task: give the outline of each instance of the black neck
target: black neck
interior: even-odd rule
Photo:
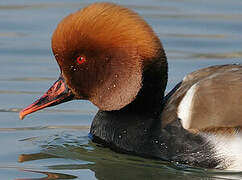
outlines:
[[[134,101],[132,102],[121,110],[122,111],[129,112],[146,113],[152,113],[152,114],[156,113],[157,115],[161,113],[162,107],[162,100],[164,96],[164,92],[166,87],[167,81],[167,63],[165,58],[160,60],[155,61],[151,64],[147,65],[144,70],[142,76],[142,87],[139,92]]]

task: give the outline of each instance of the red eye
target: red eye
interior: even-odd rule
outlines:
[[[86,60],[83,56],[79,56],[76,60],[78,64],[83,64]]]

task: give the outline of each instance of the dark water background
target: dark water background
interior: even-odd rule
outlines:
[[[222,171],[199,169],[184,169],[168,163],[115,153],[107,149],[97,146],[89,141],[87,135],[92,118],[97,110],[91,103],[84,101],[74,101],[41,111],[29,116],[23,121],[18,120],[18,111],[45,92],[57,78],[59,74],[59,70],[52,54],[50,45],[51,35],[57,24],[63,17],[93,1],[57,0],[38,0],[34,1],[26,0],[13,0],[5,1],[1,0],[0,5],[0,179],[100,179],[110,180],[117,179],[183,179],[242,179],[242,174]],[[242,63],[242,1],[234,0],[151,0],[136,0],[130,1],[124,0],[122,1],[114,1],[132,8],[145,18],[158,34],[166,50],[169,62],[169,78],[168,91],[186,74],[200,68],[216,64]]]

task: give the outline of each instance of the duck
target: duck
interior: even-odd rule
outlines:
[[[241,132],[242,118],[242,65],[238,64],[215,65],[195,71],[185,76],[169,93],[165,94],[168,77],[168,64],[165,51],[159,38],[145,20],[135,12],[127,7],[107,2],[98,2],[89,5],[65,17],[58,25],[52,36],[52,48],[53,54],[60,68],[60,75],[58,79],[43,96],[19,112],[20,120],[29,114],[42,109],[72,100],[89,100],[99,109],[91,124],[89,136],[93,142],[100,144],[117,152],[130,154],[147,158],[153,158],[194,167],[234,170],[242,171],[242,137]]]

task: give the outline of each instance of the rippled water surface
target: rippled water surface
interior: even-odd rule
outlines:
[[[49,1],[45,0],[27,1],[27,0],[0,1],[0,116],[0,179],[111,179],[189,179],[242,179],[241,173],[189,168],[185,168],[164,162],[115,153],[106,148],[100,147],[90,141],[87,136],[92,119],[97,110],[91,103],[83,101],[74,101],[50,108],[28,116],[23,122],[18,119],[18,111],[45,92],[59,75],[59,70],[52,54],[50,45],[51,35],[57,24],[63,17],[93,1],[55,0]],[[158,34],[166,50],[169,62],[169,78],[168,91],[186,74],[196,69],[216,64],[237,63],[242,63],[242,1],[234,0],[152,0],[148,1],[140,0],[124,1],[114,1],[132,8],[145,18]]]

